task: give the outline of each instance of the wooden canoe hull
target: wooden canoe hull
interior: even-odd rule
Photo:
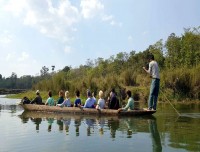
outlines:
[[[140,109],[142,110],[134,110],[124,111],[118,112],[118,110],[104,109],[99,110],[90,108],[86,108],[72,107],[67,107],[49,106],[43,105],[27,104],[23,104],[25,105],[21,105],[24,109],[26,111],[33,111],[44,112],[61,113],[71,113],[76,114],[93,115],[113,115],[128,116],[132,116],[151,115],[156,112],[155,110],[151,110],[151,111]]]

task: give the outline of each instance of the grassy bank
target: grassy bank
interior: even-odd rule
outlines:
[[[14,94],[8,95],[5,97],[10,98],[17,99],[21,99],[26,96],[27,97],[31,100],[32,100],[34,99],[36,95],[35,96],[35,91],[29,90],[29,91],[17,94]],[[46,101],[48,98],[48,92],[46,91],[40,91],[40,94],[43,100],[43,102],[47,102]],[[70,99],[72,104],[74,103],[75,97],[76,96],[71,96]],[[57,95],[53,95],[53,99],[56,100],[60,97],[56,94]],[[82,101],[82,103],[84,103],[86,99],[85,97],[81,97]]]
[[[173,90],[167,89],[169,90],[163,90],[161,87],[158,101],[164,103],[172,102],[173,103],[200,103],[200,100],[192,100],[188,98],[185,98],[181,100],[174,97],[174,95]],[[148,102],[149,90],[149,86],[147,87],[132,87],[128,86],[130,87],[126,87],[126,90],[131,90],[132,92],[132,96],[133,96],[135,101],[139,101],[145,104]],[[29,91],[17,94],[7,95],[6,97],[8,98],[21,99],[26,96],[27,97],[31,100],[33,100],[35,97],[35,91],[29,90]],[[40,91],[41,96],[44,103],[48,98],[48,92],[46,91]],[[70,98],[72,104],[73,104],[75,100],[75,96],[72,92],[70,95]],[[82,99],[82,104],[84,104],[86,100],[86,97],[82,95],[80,98]],[[53,99],[56,100],[59,98],[58,95],[59,94],[53,94]],[[127,100],[126,98],[125,100],[121,100],[121,104],[124,105],[126,104]],[[98,100],[98,95],[96,97]],[[107,97],[106,95],[105,100]]]

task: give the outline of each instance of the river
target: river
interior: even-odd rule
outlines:
[[[3,96],[0,96],[0,152],[12,152],[10,151],[19,152],[52,152],[57,151],[80,152],[80,151],[87,152],[120,152],[124,151],[147,152],[161,152],[159,151],[168,152],[184,152],[189,151],[200,152],[200,138],[199,134],[200,126],[200,104],[178,104],[174,105],[181,115],[179,116],[169,104],[158,104],[158,111],[152,117],[100,117],[94,116],[72,115],[67,114],[63,115],[50,113],[24,112],[20,106],[16,105],[17,99],[8,99]]]

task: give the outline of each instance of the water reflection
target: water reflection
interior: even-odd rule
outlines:
[[[69,127],[71,122],[71,118],[66,118],[62,120],[62,121],[65,126],[66,135],[70,134],[69,133]]]
[[[130,117],[125,117],[121,118],[116,116],[112,117],[105,117],[87,116],[75,115],[57,114],[49,113],[27,112],[23,112],[19,117],[21,118],[23,123],[27,123],[29,119],[36,124],[36,130],[38,131],[43,117],[43,120],[48,122],[48,131],[50,132],[52,129],[52,125],[55,121],[58,126],[58,130],[61,132],[66,131],[66,135],[69,135],[70,130],[69,130],[71,122],[72,121],[76,136],[80,136],[80,127],[85,128],[87,136],[91,136],[92,135],[97,131],[99,135],[103,135],[104,133],[109,131],[110,135],[110,138],[117,138],[116,136],[116,132],[119,131],[126,135],[127,138],[132,138],[132,135],[137,133],[138,132],[144,132],[148,133],[150,131],[151,135],[152,133],[152,138],[156,140],[156,144],[158,140],[156,138],[160,139],[159,134],[157,128],[156,118],[151,116],[151,117],[134,118]]]
[[[150,133],[151,133],[152,141],[152,151],[155,152],[160,152],[162,151],[162,147],[161,142],[160,135],[157,128],[157,122],[155,117],[152,118],[154,119],[150,119],[148,120]]]
[[[98,126],[99,130],[99,134],[102,135],[104,134],[104,130],[103,130],[105,123],[105,118],[99,117],[96,119]]]
[[[200,147],[200,137],[198,133],[200,129],[200,104],[196,106],[184,106],[191,108],[191,111],[184,109],[184,111],[179,110],[181,115],[177,120],[177,115],[170,106],[165,105],[163,106],[159,105],[159,110],[155,115],[155,117],[138,117],[134,118],[130,117],[104,117],[62,114],[27,112],[23,112],[20,106],[12,105],[8,105],[8,101],[4,105],[5,99],[1,99],[3,100],[0,105],[0,131],[1,129],[0,143],[4,143],[5,138],[8,144],[1,144],[0,151],[26,151],[41,151],[41,147],[48,145],[44,151],[55,151],[54,147],[59,151],[63,151],[70,148],[69,144],[74,148],[67,151],[79,151],[85,148],[83,144],[77,146],[71,143],[75,143],[88,139],[84,142],[92,143],[97,147],[95,151],[100,151],[103,145],[106,149],[109,142],[109,147],[116,147],[117,151],[122,151],[121,146],[127,151],[135,150],[133,151],[153,151],[157,152],[162,151],[199,151]],[[58,138],[69,143],[64,145],[54,142]],[[94,150],[94,146],[87,146],[89,152]],[[37,137],[38,141],[33,146],[32,141]],[[26,142],[29,146],[25,147],[19,145]],[[9,99],[10,103],[14,103],[14,100]],[[111,151],[114,149],[107,149],[107,151]],[[63,149],[59,149],[59,147],[64,147]],[[49,145],[53,146],[48,149]],[[33,127],[35,131],[31,131]],[[15,117],[19,115],[19,118]],[[112,139],[112,142],[108,141]]]
[[[85,121],[87,128],[87,136],[91,136],[91,133],[94,133],[94,129],[95,119],[91,118],[86,118]]]
[[[115,138],[116,132],[116,131],[119,127],[119,119],[112,119],[114,118],[108,120],[108,126],[110,130],[110,132],[111,138]]]
[[[48,123],[48,132],[51,132],[52,125],[54,121],[54,118],[46,118],[46,119]]]
[[[81,127],[81,117],[76,118],[74,120],[74,124],[75,128],[76,136],[79,136],[80,135],[79,130],[80,125]]]
[[[59,131],[63,131],[63,122],[61,118],[57,120],[57,124],[59,127]]]
[[[36,126],[36,131],[39,131],[39,125],[41,124],[42,120],[42,118],[30,118],[33,123],[34,121],[34,123]]]

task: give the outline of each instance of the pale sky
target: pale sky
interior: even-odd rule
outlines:
[[[40,70],[43,66],[50,67],[55,64],[55,70],[60,70],[67,66],[78,67],[85,64],[88,59],[94,60],[100,57],[107,59],[112,55],[115,55],[120,52],[128,52],[135,50],[136,52],[143,51],[150,45],[161,39],[165,42],[168,36],[174,32],[179,36],[184,33],[183,28],[196,27],[200,26],[200,0],[0,0],[0,73],[4,77],[10,77],[12,72],[16,73],[18,77],[25,75],[35,75],[40,74]]]

